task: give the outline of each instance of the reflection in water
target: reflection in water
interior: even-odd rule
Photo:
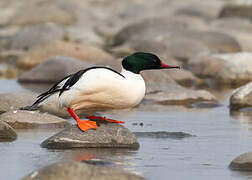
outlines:
[[[242,176],[243,177],[245,178],[243,179],[252,179],[252,172],[240,171],[231,171],[231,175],[234,177],[238,178]]]
[[[242,111],[236,111],[230,110],[230,116],[234,119],[241,124],[246,125],[247,125],[249,129],[251,125],[252,127],[252,111],[249,111],[249,109],[245,109]]]

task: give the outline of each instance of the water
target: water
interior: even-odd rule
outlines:
[[[252,173],[240,172],[231,171],[228,167],[229,163],[236,157],[241,154],[252,150],[252,112],[230,113],[228,107],[227,92],[221,102],[224,106],[203,109],[195,108],[190,109],[186,108],[179,108],[172,106],[142,106],[134,111],[112,112],[111,117],[119,117],[127,122],[126,126],[132,131],[139,132],[163,131],[176,132],[180,131],[188,133],[196,136],[179,139],[163,138],[139,137],[140,146],[140,150],[106,149],[86,149],[64,150],[48,150],[40,147],[40,143],[47,138],[59,131],[61,129],[49,130],[22,130],[18,131],[18,140],[8,143],[0,143],[0,179],[16,180],[34,170],[52,163],[67,160],[75,160],[79,161],[90,158],[97,158],[105,161],[112,162],[113,166],[122,168],[129,171],[142,175],[151,180],[159,180],[171,178],[177,180],[191,179],[198,180],[209,180],[216,179],[229,180],[252,179]],[[138,125],[143,122],[143,126]]]

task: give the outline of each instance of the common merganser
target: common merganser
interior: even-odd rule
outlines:
[[[120,73],[110,68],[97,66],[81,70],[64,78],[55,84],[47,91],[39,95],[37,101],[32,105],[24,108],[28,110],[33,110],[44,106],[49,103],[55,103],[55,97],[57,100],[57,108],[61,111],[63,110],[68,112],[77,122],[78,126],[81,130],[86,131],[89,129],[97,129],[97,125],[94,119],[98,119],[116,123],[124,123],[124,122],[106,118],[107,117],[93,116],[87,116],[87,120],[81,120],[75,112],[82,113],[89,112],[97,112],[110,109],[120,109],[133,107],[139,104],[144,97],[146,89],[144,80],[139,72],[145,70],[162,69],[179,68],[179,66],[172,66],[164,64],[156,55],[149,53],[137,52],[124,58],[122,62],[122,69]]]

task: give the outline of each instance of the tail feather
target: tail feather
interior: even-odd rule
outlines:
[[[34,111],[38,109],[38,106],[34,104],[30,106],[27,106],[19,108],[21,110]]]

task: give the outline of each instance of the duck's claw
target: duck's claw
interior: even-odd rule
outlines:
[[[86,117],[87,119],[94,120],[102,120],[114,123],[124,123],[126,122],[111,119],[105,118],[107,117],[95,116],[90,116]]]
[[[76,122],[78,123],[77,124],[80,129],[85,132],[86,131],[89,129],[97,129],[97,125],[96,122],[87,120],[80,120]]]

